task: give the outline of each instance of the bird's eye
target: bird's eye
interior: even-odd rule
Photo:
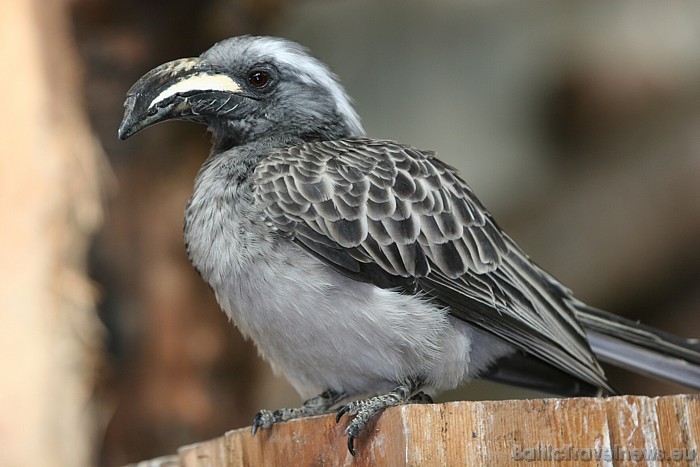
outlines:
[[[268,72],[261,70],[257,70],[251,72],[248,76],[248,80],[251,86],[258,89],[264,88],[270,81],[270,76]]]

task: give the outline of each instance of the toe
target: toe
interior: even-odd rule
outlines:
[[[266,410],[262,410],[256,414],[253,421],[251,431],[253,436],[257,433],[258,429],[263,428],[269,428],[274,422],[274,417],[272,413]]]

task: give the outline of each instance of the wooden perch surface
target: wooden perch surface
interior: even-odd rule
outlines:
[[[549,399],[499,401],[468,401],[426,405],[407,405],[385,410],[356,443],[356,457],[352,457],[347,450],[344,430],[347,418],[336,424],[334,415],[297,420],[275,425],[270,430],[260,430],[254,438],[248,428],[231,431],[218,438],[182,447],[177,455],[140,462],[138,467],[175,466],[302,465],[458,465],[555,465],[559,464],[610,465],[665,465],[697,465],[700,440],[700,394],[652,398],[633,396],[601,398]]]

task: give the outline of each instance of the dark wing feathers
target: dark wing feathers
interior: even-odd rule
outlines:
[[[422,290],[449,306],[453,315],[498,336],[553,365],[599,387],[608,388],[602,371],[593,357],[582,330],[573,317],[569,292],[531,262],[498,227],[467,185],[450,166],[435,158],[432,153],[387,141],[354,138],[342,140],[311,143],[276,151],[256,168],[254,180],[255,192],[273,226],[343,274],[384,287],[398,287],[408,292]]]
[[[357,139],[313,143],[279,151],[267,158],[256,170],[256,192],[265,205],[270,219],[276,227],[312,249],[311,241],[330,246],[327,241],[319,239],[319,235],[327,237],[330,242],[344,249],[356,249],[362,252],[365,260],[380,263],[389,274],[404,276],[421,276],[429,273],[428,258],[449,277],[456,278],[470,271],[481,273],[495,269],[507,251],[497,229],[464,182],[454,176],[453,169],[434,158],[432,154],[390,142]]]

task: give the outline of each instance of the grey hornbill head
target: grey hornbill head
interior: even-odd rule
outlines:
[[[140,78],[128,92],[125,104],[125,114],[118,132],[119,139],[126,139],[141,130],[156,123],[172,119],[184,119],[206,124],[214,135],[215,146],[235,146],[262,138],[298,138],[305,140],[331,139],[364,134],[359,120],[347,96],[335,77],[324,64],[312,57],[299,45],[279,38],[243,36],[221,41],[199,57],[176,60],[157,67]]]

